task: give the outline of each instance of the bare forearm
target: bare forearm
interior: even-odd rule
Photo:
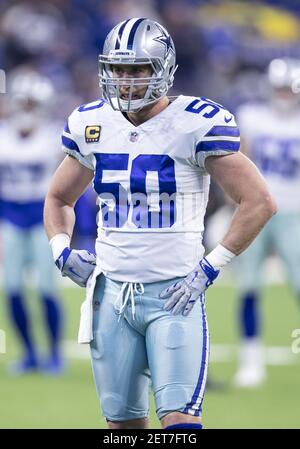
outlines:
[[[242,201],[238,206],[234,214],[229,230],[221,242],[223,246],[232,252],[237,255],[244,251],[251,243],[259,233],[266,223],[271,217],[275,211],[274,205],[271,199],[266,199],[266,200],[257,204],[253,204],[253,202]]]
[[[72,236],[75,220],[75,215],[73,206],[69,205],[58,199],[52,196],[47,196],[45,203],[44,214],[44,223],[46,232],[49,240],[57,234],[63,233]]]

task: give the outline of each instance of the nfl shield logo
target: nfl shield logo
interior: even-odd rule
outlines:
[[[138,139],[139,134],[135,131],[131,131],[129,137],[131,142],[136,142]]]

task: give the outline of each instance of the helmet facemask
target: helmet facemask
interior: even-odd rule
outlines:
[[[135,57],[134,52],[130,51],[125,52],[116,50],[110,52],[109,56],[99,55],[99,84],[103,91],[103,96],[111,105],[113,109],[125,112],[137,112],[148,105],[156,102],[165,95],[173,83],[174,74],[177,67],[174,67],[168,75],[164,75],[168,64],[168,60],[163,61],[159,58],[139,58]],[[116,77],[112,70],[114,65],[118,66],[125,65],[130,65],[134,66],[143,65],[147,65],[151,66],[152,72],[151,76],[142,78],[138,77]],[[142,98],[134,99],[136,87],[140,88],[144,86],[147,88]],[[121,86],[128,86],[128,98],[124,99],[121,98],[120,89]]]

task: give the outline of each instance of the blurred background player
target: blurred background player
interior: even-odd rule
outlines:
[[[259,236],[239,259],[239,275],[241,307],[240,314],[240,321],[243,340],[241,344],[239,367],[234,379],[236,385],[242,387],[250,387],[260,385],[266,377],[264,354],[261,338],[261,333],[259,303],[263,279],[263,263],[271,250],[275,250],[283,262],[285,266],[289,281],[296,295],[300,299],[300,142],[300,60],[288,58],[271,60],[268,70],[268,80],[270,91],[269,101],[263,104],[251,103],[242,106],[237,113],[238,121],[244,141],[244,147],[247,154],[257,165],[267,181],[270,190],[278,205],[277,215],[269,222]]]
[[[31,69],[23,67],[12,74],[8,89],[8,99],[9,107],[8,118],[2,122],[0,129],[0,196],[2,255],[4,290],[6,295],[10,318],[16,330],[23,348],[22,359],[11,366],[11,373],[21,374],[38,369],[50,374],[58,374],[62,368],[62,361],[59,348],[62,320],[60,306],[58,302],[51,252],[43,228],[43,204],[49,181],[60,160],[60,143],[58,137],[60,127],[53,123],[47,113],[53,92],[53,87],[49,80]],[[25,300],[27,269],[34,266],[37,277],[37,288],[43,310],[50,343],[49,357],[41,361],[34,341],[29,312]]]

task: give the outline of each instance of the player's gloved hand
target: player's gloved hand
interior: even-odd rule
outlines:
[[[196,302],[205,291],[213,282],[219,274],[220,270],[215,268],[209,263],[205,257],[204,257],[195,268],[192,272],[187,275],[183,280],[178,282],[167,288],[160,293],[160,298],[163,299],[169,298],[164,305],[164,310],[169,311],[173,314],[178,314],[182,313],[185,317],[190,312]]]
[[[96,255],[85,250],[71,250],[70,248],[66,247],[62,252],[55,262],[56,266],[57,266],[63,275],[68,277],[77,284],[82,287],[85,287],[88,279],[94,270],[96,263]]]

